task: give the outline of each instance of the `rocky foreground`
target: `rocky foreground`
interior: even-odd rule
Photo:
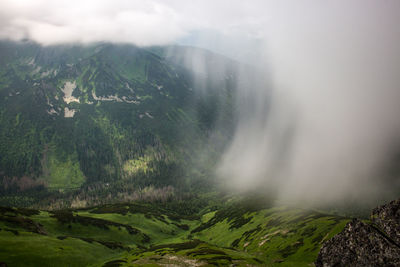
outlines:
[[[364,222],[357,219],[354,219],[348,223],[343,231],[324,243],[322,248],[315,263],[316,267],[341,266],[400,266],[400,198],[387,204],[376,208],[372,211],[371,218],[371,222]]]

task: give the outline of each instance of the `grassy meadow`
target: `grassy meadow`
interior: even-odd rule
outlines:
[[[41,211],[17,208],[0,208],[0,262],[4,262],[9,266],[161,266],[170,264],[180,266],[224,266],[234,264],[240,266],[310,266],[314,261],[323,242],[342,230],[348,219],[308,210],[286,207],[274,207],[244,200],[232,200],[218,206],[212,205],[205,207],[198,214],[185,215],[179,214],[178,210],[147,203],[116,204],[84,209],[51,211]]]

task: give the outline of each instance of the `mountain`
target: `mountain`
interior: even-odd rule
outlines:
[[[5,205],[26,206],[78,207],[113,201],[132,200],[143,198],[167,198],[178,192],[190,192],[211,186],[213,181],[212,168],[231,137],[235,123],[235,112],[232,104],[235,98],[234,84],[238,64],[226,58],[201,49],[177,46],[141,48],[131,45],[118,45],[103,43],[87,45],[64,45],[44,47],[29,41],[17,43],[2,41],[0,45],[0,181],[0,203]],[[204,66],[205,61],[215,68]]]
[[[372,262],[376,265],[391,266],[398,263],[399,201],[377,208],[370,220],[360,220],[338,215],[337,207],[325,207],[325,212],[284,205],[278,202],[271,191],[233,195],[220,189],[214,173],[217,163],[232,139],[240,113],[235,108],[237,101],[250,101],[235,91],[241,74],[250,80],[259,74],[254,69],[203,49],[179,46],[151,47],[103,43],[84,45],[42,46],[29,41],[15,43],[2,41],[0,49],[0,266],[253,266],[365,266]],[[345,210],[353,216],[360,207],[353,206]]]

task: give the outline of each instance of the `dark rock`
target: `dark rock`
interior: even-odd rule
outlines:
[[[373,223],[377,225],[377,227],[387,234],[389,238],[390,238],[400,246],[400,199],[390,202],[389,204],[383,205],[374,209],[371,215],[371,219]]]
[[[317,267],[322,266],[326,267],[331,266],[400,266],[400,248],[388,239],[373,227],[356,219],[354,219],[346,225],[343,231],[326,242],[324,244],[319,254],[315,264]]]
[[[400,199],[374,209],[371,216],[372,224],[368,224],[356,219],[354,219],[346,225],[343,231],[324,243],[320,251],[315,265],[318,267],[341,266],[400,266]]]

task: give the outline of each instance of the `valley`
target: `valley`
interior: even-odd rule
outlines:
[[[343,217],[324,214],[315,211],[286,207],[268,207],[264,201],[252,199],[238,199],[230,198],[220,202],[215,202],[202,208],[197,213],[182,215],[179,206],[172,203],[132,203],[108,205],[84,209],[49,211],[42,211],[18,208],[2,208],[0,218],[0,243],[3,247],[0,251],[0,259],[10,266],[138,266],[163,266],[167,265],[186,266],[225,266],[234,264],[238,266],[308,266],[315,261],[322,243],[341,231],[349,220]]]

